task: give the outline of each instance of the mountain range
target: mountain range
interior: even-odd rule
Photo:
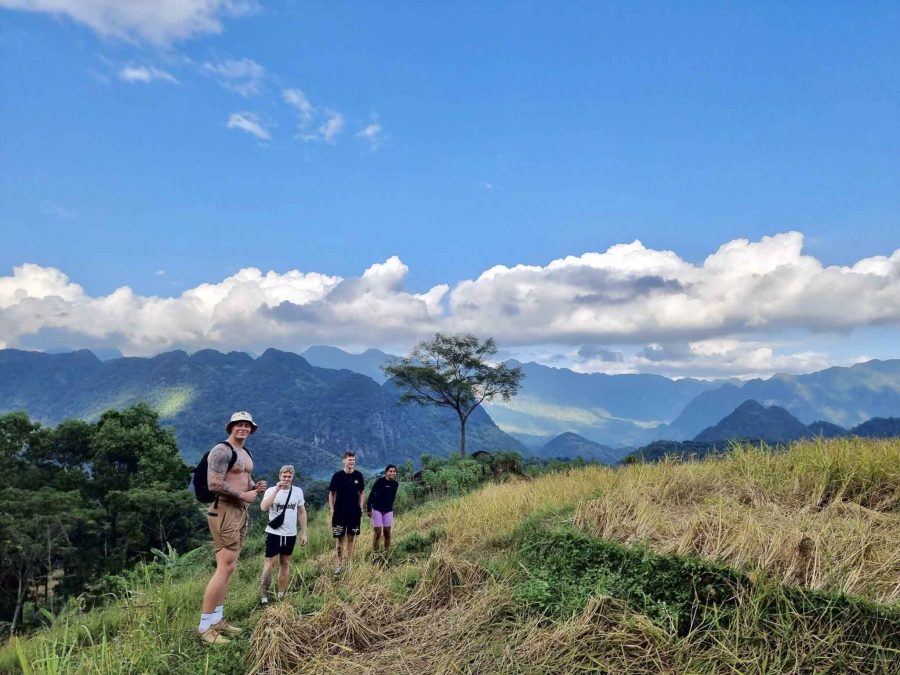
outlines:
[[[519,365],[527,375],[520,392],[508,402],[496,401],[486,405],[487,411],[500,428],[534,451],[538,451],[548,442],[562,433],[573,432],[591,441],[610,447],[626,449],[644,445],[658,439],[687,440],[716,423],[748,399],[784,408],[806,425],[814,422],[850,427],[872,418],[900,415],[900,360],[870,361],[849,367],[835,367],[809,374],[797,375],[778,374],[770,378],[745,381],[725,380],[670,379],[659,375],[641,374],[608,375],[600,373],[578,373],[568,369],[510,360],[509,365]],[[357,356],[332,347],[314,347],[303,354],[315,365],[344,368],[358,372],[374,372],[390,355],[372,349]]]
[[[34,418],[50,425],[71,417],[94,419],[104,410],[145,400],[159,410],[164,422],[173,425],[186,458],[193,462],[220,434],[223,411],[246,407],[268,418],[257,440],[272,450],[261,460],[266,467],[298,456],[319,475],[334,465],[336,456],[349,446],[359,449],[361,465],[375,467],[387,461],[417,460],[421,454],[446,455],[457,449],[458,437],[456,417],[447,410],[398,405],[396,388],[386,380],[380,366],[392,355],[373,349],[357,355],[329,346],[313,346],[300,355],[271,349],[257,358],[241,352],[169,352],[150,358],[112,358],[102,361],[89,351],[50,354],[0,349],[0,412],[24,409]],[[467,428],[470,451],[508,449],[543,457],[580,455],[609,462],[619,460],[634,448],[662,439],[677,441],[692,439],[720,422],[748,399],[783,409],[819,436],[843,435],[844,429],[873,418],[900,416],[900,359],[832,368],[806,375],[780,375],[751,381],[672,379],[655,375],[614,375],[580,373],[533,363],[507,362],[521,367],[526,375],[520,394],[507,402],[494,402],[477,411]],[[571,434],[548,450],[547,446],[564,434]]]
[[[801,439],[847,437],[878,438],[900,437],[900,417],[874,418],[848,429],[827,422],[819,421],[806,425],[785,409],[778,406],[765,406],[754,400],[746,400],[717,423],[703,430],[694,439],[684,441],[658,440],[628,455],[624,460],[655,461],[667,456],[673,456],[701,458],[712,453],[726,452],[734,441],[762,442],[772,445],[786,444]]]
[[[458,449],[459,428],[455,413],[449,410],[399,403],[399,391],[391,381],[381,384],[356,372],[316,367],[297,354],[270,349],[255,359],[244,353],[203,350],[190,355],[183,351],[166,352],[151,358],[123,358],[101,361],[89,351],[54,354],[0,349],[0,413],[23,409],[34,419],[51,426],[69,418],[95,419],[105,410],[145,401],[159,411],[163,423],[173,427],[184,458],[193,463],[215,442],[225,437],[224,423],[233,410],[250,409],[261,426],[249,443],[259,470],[265,474],[286,463],[295,464],[303,474],[324,477],[340,467],[340,454],[347,449],[356,449],[360,465],[373,470],[391,462],[417,461],[422,454],[445,456]],[[522,445],[497,427],[485,411],[478,408],[467,424],[467,449],[526,451]]]
[[[881,438],[900,436],[900,417],[874,418],[848,429],[830,423],[818,421],[807,426],[784,408],[777,406],[765,406],[754,400],[747,400],[742,403],[731,413],[714,425],[704,430],[692,440],[699,442],[729,441],[742,439],[763,441],[767,443],[786,443],[805,438],[824,437],[828,438],[845,437]]]

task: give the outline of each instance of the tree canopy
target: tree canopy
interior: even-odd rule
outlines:
[[[519,391],[524,375],[520,367],[511,367],[504,363],[493,363],[491,359],[497,354],[497,348],[493,337],[483,340],[472,334],[445,335],[437,332],[433,339],[420,342],[409,355],[392,360],[383,367],[384,372],[403,390],[402,401],[450,408],[456,412],[460,426],[460,455],[466,456],[466,422],[478,406],[497,397],[507,401]]]
[[[118,411],[106,411],[95,424],[74,420],[63,422],[55,428],[44,427],[20,411],[0,416],[0,459],[9,470],[10,487],[0,493],[0,556],[4,563],[0,573],[0,622],[8,622],[12,633],[21,622],[26,601],[53,611],[65,597],[101,592],[102,581],[108,574],[115,574],[150,553],[151,548],[183,550],[194,544],[203,524],[200,507],[187,488],[190,469],[181,459],[172,431],[160,427],[158,414],[144,404]]]

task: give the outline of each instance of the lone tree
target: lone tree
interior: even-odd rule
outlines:
[[[510,367],[503,363],[493,364],[489,361],[498,351],[493,337],[482,341],[472,334],[446,335],[436,333],[433,339],[420,342],[408,356],[392,360],[382,368],[386,375],[393,378],[404,391],[401,401],[452,408],[458,416],[460,425],[460,455],[466,456],[466,440],[465,431],[468,418],[481,403],[500,396],[505,402],[518,393],[524,374],[520,367]]]

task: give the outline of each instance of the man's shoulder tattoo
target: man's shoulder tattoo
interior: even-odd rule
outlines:
[[[227,473],[229,464],[232,456],[232,450],[221,444],[215,447],[209,452],[208,461],[209,469],[214,472],[223,474]]]

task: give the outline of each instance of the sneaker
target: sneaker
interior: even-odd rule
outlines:
[[[200,640],[205,643],[211,645],[222,645],[227,644],[231,641],[222,636],[214,627],[211,627],[203,632],[198,634]]]
[[[339,575],[342,574],[343,570],[344,569],[340,566],[342,565],[337,565],[334,572],[335,575]]]
[[[233,636],[240,635],[243,631],[243,629],[229,624],[223,619],[217,623],[210,627],[220,633],[225,633],[226,635]]]
[[[263,597],[262,599],[261,597],[260,603],[263,608],[267,607],[269,603],[267,597]]]

